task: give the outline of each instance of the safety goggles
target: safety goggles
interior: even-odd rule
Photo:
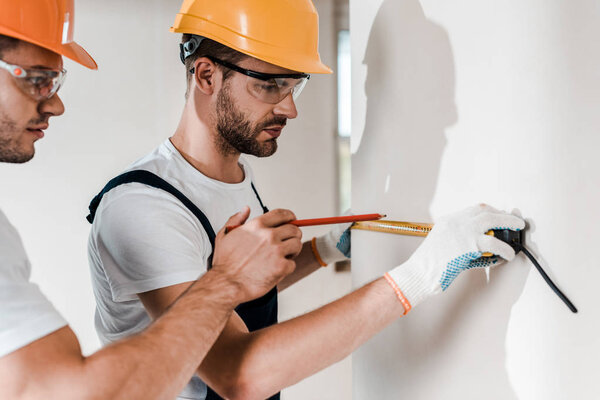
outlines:
[[[8,64],[0,59],[0,68],[7,70],[13,76],[18,87],[25,93],[33,98],[34,100],[39,101],[50,99],[60,88],[64,82],[66,75],[66,70],[26,69],[16,65]]]
[[[229,69],[247,76],[247,89],[252,96],[266,103],[275,104],[279,103],[291,93],[294,100],[299,96],[310,78],[309,74],[302,73],[288,74],[271,74],[245,69],[233,64],[216,58],[211,56],[205,56],[212,61]]]

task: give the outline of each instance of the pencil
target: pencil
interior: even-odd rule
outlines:
[[[378,220],[385,217],[385,215],[379,214],[364,214],[362,215],[354,215],[334,217],[324,218],[308,219],[291,221],[290,223],[299,227],[332,224],[346,223],[350,223],[362,221],[369,221]]]
[[[376,214],[372,214],[352,215],[335,217],[319,218],[312,219],[296,220],[289,222],[291,224],[300,227],[333,224],[348,223],[352,223],[362,221],[371,221],[380,219],[385,217],[385,215],[374,213]],[[227,233],[237,228],[242,225],[235,225],[237,226],[226,227],[226,233]]]

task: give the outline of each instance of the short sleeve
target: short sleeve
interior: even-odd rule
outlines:
[[[0,282],[0,357],[19,349],[67,325],[65,320],[42,293],[36,285],[30,282],[5,282]]]
[[[113,301],[120,302],[137,299],[137,294],[198,279],[207,269],[207,260],[212,250],[207,236],[194,215],[178,200],[167,192],[135,183],[116,188],[103,201],[94,222],[93,233],[98,255],[112,293]]]
[[[67,325],[64,319],[40,290],[38,286],[29,281],[30,266],[20,238],[17,232],[0,211],[0,358],[37,340]]]

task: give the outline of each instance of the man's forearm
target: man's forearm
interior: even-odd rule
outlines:
[[[70,328],[65,327],[0,359],[0,397],[15,399],[63,399],[67,398],[88,399],[95,398],[118,399],[173,399],[184,387],[221,332],[237,303],[237,288],[220,274],[211,272],[207,273],[197,282],[166,312],[144,332],[102,349],[86,358],[82,356],[76,336]]]
[[[182,390],[221,332],[233,309],[237,305],[235,288],[219,274],[213,274],[209,272],[197,282],[164,314],[144,332],[127,340],[106,348],[86,359],[86,373],[94,377],[90,382],[95,381],[99,391],[106,390],[107,382],[117,382],[110,385],[116,391],[105,394],[111,398],[157,398],[172,399]],[[103,383],[99,384],[98,375],[104,375]]]
[[[381,278],[336,301],[300,317],[245,335],[241,343],[221,343],[221,339],[214,347],[226,346],[230,352],[235,353],[229,362],[220,362],[214,358],[223,353],[223,348],[214,350],[206,358],[215,374],[225,374],[235,377],[237,387],[232,389],[232,398],[255,399],[263,399],[343,359],[370,338],[404,313],[404,309],[390,285]],[[278,367],[273,369],[273,360],[278,360]],[[237,367],[237,371],[230,370]]]
[[[277,287],[280,292],[297,282],[314,272],[322,268],[316,259],[312,250],[310,242],[305,242],[299,255],[294,260],[296,263],[296,268],[293,273],[287,276]]]

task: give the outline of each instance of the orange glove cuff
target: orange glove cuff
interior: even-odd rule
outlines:
[[[313,237],[312,241],[311,239],[311,248],[314,255],[317,261],[322,267],[326,267],[328,264],[324,263],[317,249],[316,242],[316,237]]]
[[[386,280],[392,287],[395,293],[399,300],[402,304],[405,310],[404,314],[402,315],[405,315],[410,311],[412,307],[410,303],[406,298],[396,283],[391,276],[387,273],[383,276]]]

